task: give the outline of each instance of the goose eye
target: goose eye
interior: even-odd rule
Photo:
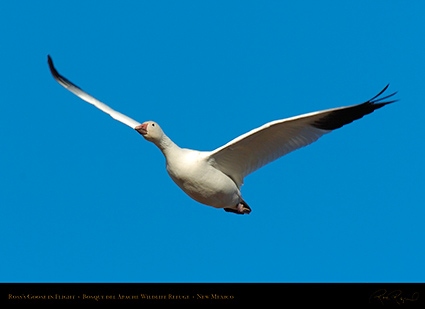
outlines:
[[[155,126],[154,122],[153,124],[152,122],[152,126]]]

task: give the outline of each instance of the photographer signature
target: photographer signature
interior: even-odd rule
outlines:
[[[388,303],[396,303],[399,305],[403,304],[406,302],[413,302],[418,300],[419,298],[419,294],[418,292],[414,292],[410,297],[406,297],[402,295],[404,293],[400,290],[396,290],[389,292],[385,289],[380,289],[371,294],[369,301],[371,303],[375,301],[379,302],[383,305]]]

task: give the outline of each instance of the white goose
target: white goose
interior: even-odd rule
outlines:
[[[273,121],[240,136],[214,151],[207,152],[180,148],[167,137],[158,124],[152,121],[140,123],[116,111],[88,94],[58,73],[53,64],[52,59],[48,55],[48,63],[52,74],[56,81],[74,94],[108,114],[113,118],[133,128],[147,140],[154,143],[161,151],[165,157],[167,172],[176,184],[189,196],[200,203],[217,208],[222,208],[226,211],[241,214],[249,214],[252,210],[243,199],[240,191],[244,177],[278,158],[315,141],[321,136],[364,116],[385,105],[397,100],[382,102],[386,99],[392,97],[395,93],[379,98],[382,93],[387,89],[388,85],[377,95],[371,99],[361,104],[315,112],[280,120]]]

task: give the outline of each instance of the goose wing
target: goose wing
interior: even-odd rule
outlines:
[[[113,118],[135,129],[140,123],[133,119],[113,109],[108,106],[87,93],[64,77],[60,75],[53,65],[53,62],[50,56],[48,56],[48,62],[50,70],[55,80],[61,85],[85,101],[93,105],[104,112],[108,114]]]
[[[238,137],[221,147],[211,152],[208,158],[210,164],[232,178],[239,187],[243,184],[243,178],[253,172],[265,165],[295,150],[308,145],[312,143],[325,134],[330,132],[356,120],[396,100],[383,101],[397,94],[395,93],[382,97],[380,97],[389,86],[388,84],[378,95],[363,103],[355,105],[319,111],[285,119],[273,121],[251,131]]]

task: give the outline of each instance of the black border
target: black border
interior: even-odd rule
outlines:
[[[7,303],[8,307],[27,305],[46,305],[50,304],[59,305],[126,305],[145,306],[178,304],[217,305],[238,305],[257,303],[270,304],[274,307],[309,305],[334,305],[345,306],[350,305],[369,306],[420,306],[425,309],[425,284],[421,283],[1,283],[0,286],[2,303]],[[131,296],[124,299],[123,296]]]

